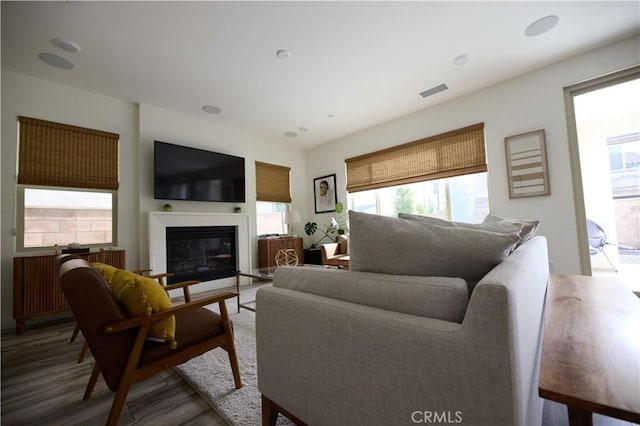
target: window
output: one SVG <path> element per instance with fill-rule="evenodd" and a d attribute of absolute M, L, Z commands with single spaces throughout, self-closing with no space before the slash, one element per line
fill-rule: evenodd
<path fill-rule="evenodd" d="M 256 171 L 256 186 L 257 200 L 256 207 L 257 215 L 256 230 L 258 235 L 273 234 L 286 234 L 284 219 L 285 212 L 289 210 L 291 201 L 290 188 L 290 168 L 256 161 L 255 163 Z"/>
<path fill-rule="evenodd" d="M 259 202 L 256 203 L 257 219 L 257 225 L 256 229 L 258 235 L 273 234 L 285 234 L 286 232 L 284 220 L 284 214 L 289 208 L 289 203 L 269 202 Z"/>
<path fill-rule="evenodd" d="M 48 247 L 56 245 L 66 245 L 71 242 L 77 242 L 84 246 L 95 244 L 105 246 L 113 243 L 113 216 L 115 196 L 114 192 L 105 192 L 59 189 L 52 189 L 29 187 L 22 186 L 19 190 L 24 201 L 23 217 L 23 245 L 24 249 L 33 248 Z"/>
<path fill-rule="evenodd" d="M 607 144 L 609 156 L 611 182 L 613 198 L 616 199 L 636 197 L 640 194 L 640 133 L 633 133 L 631 134 L 607 138 Z"/>
<path fill-rule="evenodd" d="M 624 170 L 640 168 L 640 139 L 639 141 L 622 143 L 613 145 L 609 145 L 608 150 L 609 148 L 610 167 L 612 171 L 617 170 Z"/>
<path fill-rule="evenodd" d="M 387 216 L 396 216 L 400 213 L 410 213 L 437 217 L 442 219 L 463 222 L 476 223 L 481 222 L 489 212 L 487 181 L 486 172 L 468 175 L 370 190 L 349 194 L 349 208 L 356 211 Z"/>
<path fill-rule="evenodd" d="M 118 135 L 116 134 L 24 117 L 19 117 L 18 198 L 17 251 L 44 248 L 76 242 L 86 246 L 93 245 L 100 246 L 116 244 L 116 197 L 118 185 Z"/>
<path fill-rule="evenodd" d="M 387 216 L 397 216 L 399 212 L 426 215 L 462 222 L 481 222 L 489 211 L 484 136 L 484 123 L 474 125 L 346 160 L 347 176 L 347 187 L 349 194 L 349 209 Z"/>
<path fill-rule="evenodd" d="M 355 192 L 463 175 L 487 172 L 484 138 L 484 123 L 477 124 L 390 148 L 351 158 L 345 160 L 347 172 L 347 192 Z"/>

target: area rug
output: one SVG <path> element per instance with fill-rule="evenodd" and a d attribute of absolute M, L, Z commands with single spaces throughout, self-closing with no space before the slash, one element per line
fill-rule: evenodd
<path fill-rule="evenodd" d="M 243 387 L 237 390 L 235 388 L 227 352 L 221 349 L 215 349 L 174 368 L 210 405 L 229 425 L 256 426 L 261 424 L 261 397 L 257 385 L 257 372 L 255 326 L 255 313 L 243 310 L 237 314 L 229 314 L 233 324 L 236 350 Z M 279 416 L 277 425 L 293 425 L 285 417 Z"/>

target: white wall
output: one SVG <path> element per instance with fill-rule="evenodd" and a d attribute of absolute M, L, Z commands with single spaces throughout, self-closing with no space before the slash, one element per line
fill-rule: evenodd
<path fill-rule="evenodd" d="M 137 185 L 129 184 L 132 172 L 137 169 L 137 152 L 138 138 L 134 104 L 69 88 L 2 69 L 1 81 L 2 91 L 1 193 L 2 191 L 0 232 L 1 258 L 1 320 L 2 329 L 14 327 L 12 316 L 13 258 L 15 254 L 16 169 L 17 147 L 17 116 L 25 116 L 116 133 L 120 135 L 120 187 L 118 193 L 119 213 L 118 246 L 126 249 L 127 265 L 132 266 L 138 264 L 136 235 L 130 231 L 135 228 L 135 222 L 129 219 L 137 217 L 137 206 L 138 192 Z"/>
<path fill-rule="evenodd" d="M 450 101 L 347 136 L 308 151 L 307 156 L 308 182 L 315 177 L 337 173 L 338 201 L 346 202 L 344 159 L 358 155 L 401 144 L 484 121 L 487 152 L 490 206 L 493 213 L 507 217 L 542 220 L 539 234 L 548 237 L 550 260 L 558 272 L 580 274 L 579 252 L 570 164 L 563 87 L 640 63 L 639 38 L 635 37 L 563 61 Z M 508 199 L 504 137 L 545 128 L 551 190 L 551 196 L 514 199 Z M 329 214 L 322 214 L 309 218 L 321 223 L 328 222 Z M 307 205 L 313 205 L 313 192 L 307 192 Z"/>

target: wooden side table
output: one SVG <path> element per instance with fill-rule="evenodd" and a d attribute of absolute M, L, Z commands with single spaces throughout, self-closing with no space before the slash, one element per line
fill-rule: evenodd
<path fill-rule="evenodd" d="M 303 239 L 300 237 L 279 237 L 277 238 L 266 238 L 258 239 L 258 268 L 274 267 L 276 266 L 275 257 L 278 252 L 283 249 L 295 249 L 300 264 L 304 263 L 304 258 Z"/>
<path fill-rule="evenodd" d="M 539 395 L 543 398 L 566 404 L 568 408 L 570 425 L 592 425 L 592 412 L 640 424 L 640 299 L 617 279 L 613 277 L 572 276 L 552 274 L 547 292 L 539 385 Z"/>

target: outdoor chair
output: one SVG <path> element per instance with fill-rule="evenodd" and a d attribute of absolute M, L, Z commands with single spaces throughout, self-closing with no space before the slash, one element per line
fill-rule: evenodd
<path fill-rule="evenodd" d="M 633 247 L 615 244 L 607 241 L 607 235 L 603 228 L 594 221 L 587 219 L 587 225 L 589 248 L 590 255 L 596 255 L 599 253 L 603 254 L 613 269 L 617 273 L 618 271 L 604 249 L 605 245 L 610 245 L 624 249 L 635 250 Z"/>

